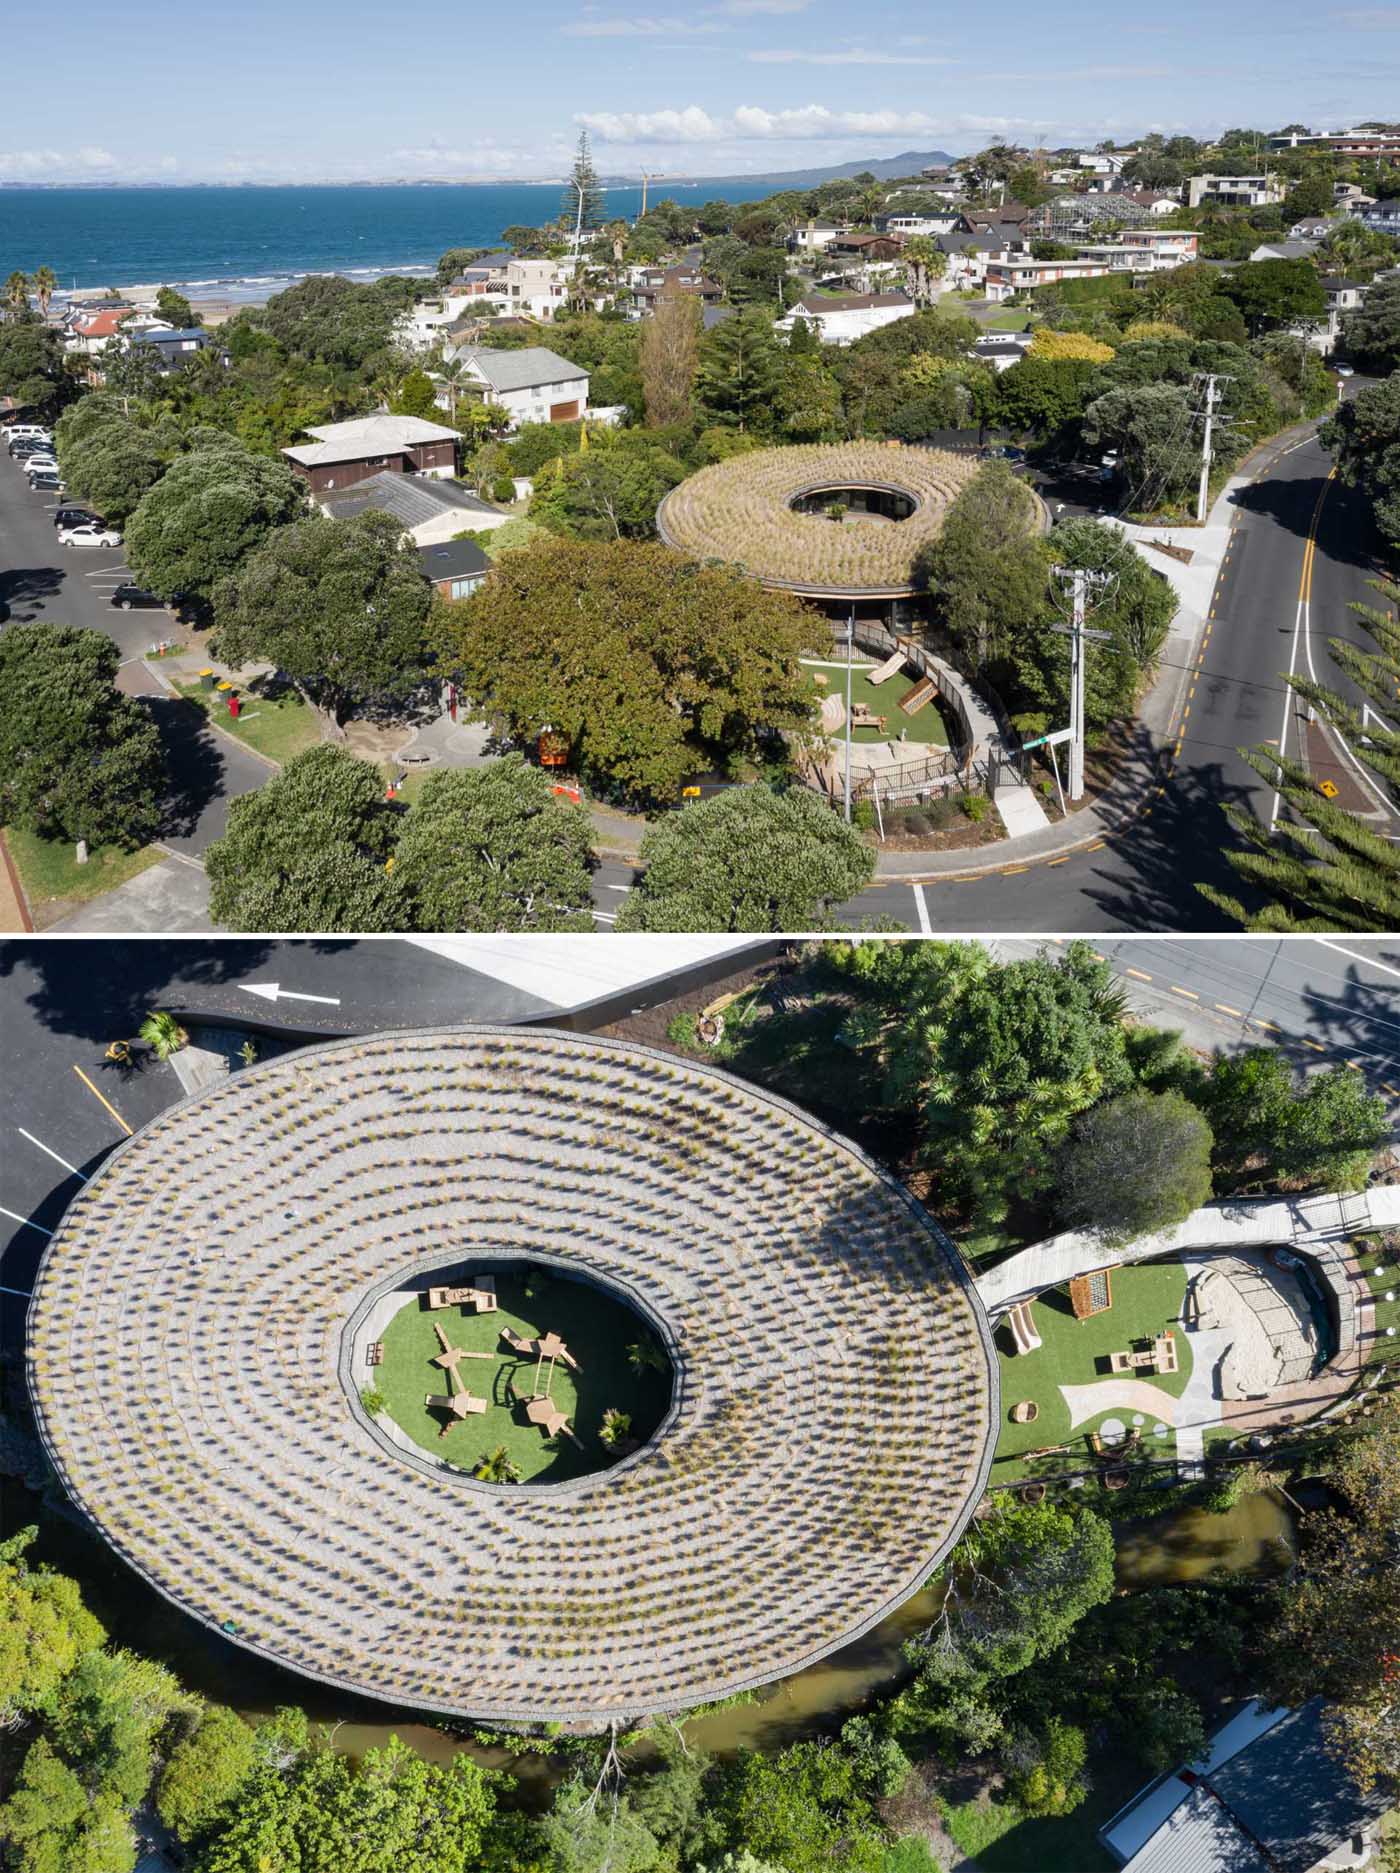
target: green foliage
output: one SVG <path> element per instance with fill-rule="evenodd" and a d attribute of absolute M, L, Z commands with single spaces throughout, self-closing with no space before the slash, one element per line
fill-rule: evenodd
<path fill-rule="evenodd" d="M 449 770 L 430 774 L 400 836 L 394 874 L 407 927 L 437 931 L 558 931 L 591 929 L 591 827 L 586 809 L 553 795 L 547 777 L 515 754 L 477 770 Z"/>
<path fill-rule="evenodd" d="M 1214 1131 L 1217 1180 L 1221 1187 L 1236 1191 L 1287 1179 L 1290 1184 L 1345 1190 L 1361 1189 L 1373 1158 L 1390 1133 L 1383 1100 L 1367 1093 L 1363 1076 L 1342 1065 L 1303 1078 L 1277 1050 L 1254 1047 L 1240 1054 L 1218 1055 L 1198 1097 Z"/>
<path fill-rule="evenodd" d="M 436 273 L 438 286 L 444 286 L 461 276 L 464 269 L 484 259 L 490 250 L 477 247 L 453 247 L 438 258 Z"/>
<path fill-rule="evenodd" d="M 1173 1227 L 1210 1199 L 1212 1130 L 1199 1110 L 1174 1088 L 1157 1094 L 1139 1087 L 1097 1105 L 1078 1120 L 1070 1143 L 1061 1154 L 1058 1166 L 1058 1213 L 1066 1226 L 1094 1231 L 1109 1246 L 1119 1246 L 1139 1236 Z"/>
<path fill-rule="evenodd" d="M 1236 304 L 1252 332 L 1325 316 L 1326 298 L 1318 273 L 1308 258 L 1255 261 L 1226 273 L 1221 283 L 1223 292 Z"/>
<path fill-rule="evenodd" d="M 422 680 L 427 666 L 426 628 L 432 593 L 399 523 L 388 515 L 369 511 L 344 520 L 304 519 L 268 534 L 214 590 L 215 652 L 234 666 L 263 659 L 284 672 L 307 702 L 339 725 L 352 705 L 373 699 L 403 696 Z"/>
<path fill-rule="evenodd" d="M 156 1740 L 172 1716 L 191 1713 L 197 1705 L 169 1671 L 154 1661 L 126 1651 L 89 1651 L 82 1654 L 61 1685 L 52 1719 L 52 1737 L 58 1753 L 80 1768 L 90 1787 L 115 1794 L 128 1810 L 143 1801 L 151 1781 Z"/>
<path fill-rule="evenodd" d="M 188 1043 L 188 1035 L 175 1015 L 167 1011 L 153 1011 L 143 1020 L 139 1033 L 140 1039 L 148 1045 L 160 1060 L 166 1060 Z"/>
<path fill-rule="evenodd" d="M 271 299 L 253 323 L 270 334 L 287 353 L 320 363 L 355 368 L 371 367 L 388 352 L 393 326 L 415 291 L 413 283 L 386 279 L 362 286 L 340 277 L 310 275 Z"/>
<path fill-rule="evenodd" d="M 78 394 L 78 387 L 69 375 L 59 334 L 31 316 L 9 317 L 0 323 L 0 395 L 8 395 L 22 408 L 48 415 L 55 414 Z"/>
<path fill-rule="evenodd" d="M 175 330 L 191 330 L 201 323 L 194 311 L 188 298 L 171 287 L 162 286 L 157 293 L 154 309 L 159 318 L 168 321 Z"/>
<path fill-rule="evenodd" d="M 552 1808 L 541 1823 L 541 1832 L 548 1855 L 549 1873 L 649 1873 L 658 1863 L 656 1838 L 634 1812 L 627 1797 L 607 1793 L 591 1803 L 591 1792 L 575 1780 L 560 1786 Z"/>
<path fill-rule="evenodd" d="M 97 631 L 38 623 L 10 625 L 0 636 L 0 821 L 48 837 L 135 849 L 152 839 L 160 822 L 159 803 L 164 787 L 163 761 L 157 728 L 141 704 L 115 690 L 120 654 L 114 641 Z"/>
<path fill-rule="evenodd" d="M 31 1745 L 11 1797 L 0 1808 L 0 1840 L 11 1848 L 14 1873 L 130 1873 L 136 1863 L 136 1839 L 120 1797 L 107 1787 L 91 1792 L 78 1772 L 60 1759 L 48 1741 L 42 1737 Z"/>
<path fill-rule="evenodd" d="M 307 506 L 304 486 L 285 465 L 251 454 L 230 438 L 219 446 L 201 448 L 177 460 L 143 497 L 128 524 L 126 542 L 128 560 L 137 579 L 164 597 L 186 594 L 208 599 L 219 581 L 238 571 L 245 559 L 276 529 L 301 518 Z"/>
<path fill-rule="evenodd" d="M 856 1777 L 873 1797 L 888 1798 L 899 1794 L 911 1771 L 910 1761 L 896 1739 L 886 1731 L 879 1729 L 869 1716 L 860 1715 L 847 1720 L 841 1731 L 841 1744 L 849 1752 Z"/>
<path fill-rule="evenodd" d="M 1330 420 L 1319 430 L 1319 441 L 1334 454 L 1339 478 L 1348 485 L 1361 488 L 1370 503 L 1378 526 L 1390 544 L 1400 543 L 1400 370 L 1395 370 L 1380 383 L 1367 385 L 1354 398 L 1341 402 Z"/>
<path fill-rule="evenodd" d="M 203 1708 L 193 1728 L 179 1741 L 166 1760 L 159 1779 L 155 1806 L 163 1824 L 187 1846 L 227 1817 L 236 1798 L 255 1771 L 260 1759 L 254 1730 L 233 1711 L 217 1704 Z"/>
<path fill-rule="evenodd" d="M 1193 442 L 1190 395 L 1185 387 L 1174 383 L 1151 383 L 1109 390 L 1088 404 L 1083 415 L 1083 438 L 1093 448 L 1118 452 L 1120 473 L 1130 490 L 1133 508 L 1145 511 L 1183 498 L 1195 487 L 1200 461 Z"/>
<path fill-rule="evenodd" d="M 860 891 L 874 872 L 873 852 L 820 797 L 800 787 L 781 794 L 756 784 L 723 793 L 656 822 L 644 836 L 641 851 L 643 879 L 624 902 L 616 927 L 629 931 L 796 931 L 823 927 L 833 907 Z"/>
<path fill-rule="evenodd" d="M 622 431 L 598 437 L 586 451 L 559 456 L 538 469 L 528 515 L 553 532 L 588 540 L 649 539 L 656 535 L 656 511 L 662 497 L 686 477 L 686 467 L 663 449 L 652 445 L 642 433 Z"/>
<path fill-rule="evenodd" d="M 773 1860 L 791 1873 L 879 1873 L 886 1845 L 851 1754 L 831 1742 L 801 1742 L 773 1755 L 741 1750 L 735 1760 L 717 1771 L 710 1812 L 727 1846 L 745 1848 L 763 1860 Z"/>
<path fill-rule="evenodd" d="M 96 511 L 114 525 L 123 526 L 147 490 L 157 482 L 180 448 L 180 440 L 170 424 L 157 428 L 124 415 L 116 400 L 96 394 L 83 399 L 61 417 L 55 429 L 56 454 L 70 495 L 95 507 Z"/>
<path fill-rule="evenodd" d="M 381 1416 L 388 1408 L 388 1402 L 383 1392 L 375 1386 L 361 1387 L 359 1396 L 361 1404 L 366 1413 L 372 1417 Z"/>
<path fill-rule="evenodd" d="M 811 718 L 811 693 L 797 658 L 818 640 L 819 625 L 794 599 L 759 587 L 734 569 L 703 567 L 659 545 L 628 541 L 566 541 L 543 536 L 498 561 L 493 576 L 466 602 L 450 607 L 443 623 L 442 660 L 459 671 L 463 687 L 485 708 L 504 717 L 516 738 L 531 739 L 548 723 L 571 743 L 573 765 L 594 787 L 643 804 L 674 799 L 689 773 L 711 761 L 754 751 L 779 729 L 801 730 Z"/>
<path fill-rule="evenodd" d="M 514 473 L 523 477 L 533 477 L 548 463 L 580 449 L 582 423 L 559 424 L 541 423 L 525 423 L 509 444 L 509 463 Z"/>
<path fill-rule="evenodd" d="M 430 376 L 421 369 L 414 369 L 407 374 L 399 385 L 391 404 L 394 413 L 429 421 L 441 420 L 436 401 L 437 387 Z"/>
<path fill-rule="evenodd" d="M 1022 1809 L 1031 1816 L 1063 1815 L 1073 1811 L 1085 1798 L 1088 1791 L 1083 1772 L 1088 1748 L 1082 1730 L 1053 1717 L 1038 1735 L 1025 1730 L 1014 1733 L 1003 1745 L 1003 1759 L 1007 1767 L 1007 1787 Z"/>
<path fill-rule="evenodd" d="M 403 927 L 399 897 L 385 868 L 394 840 L 394 821 L 377 767 L 326 744 L 296 757 L 260 789 L 231 801 L 227 831 L 206 854 L 213 918 L 230 929 L 250 931 L 393 931 Z"/>
<path fill-rule="evenodd" d="M 696 380 L 696 391 L 709 420 L 745 432 L 752 429 L 767 433 L 771 426 L 772 403 L 778 387 L 782 365 L 781 351 L 768 314 L 758 309 L 746 310 L 712 328 L 701 341 Z"/>
<path fill-rule="evenodd" d="M 1361 304 L 1344 315 L 1340 337 L 1347 354 L 1365 371 L 1376 376 L 1388 376 L 1400 366 L 1400 276 L 1374 280 Z"/>
<path fill-rule="evenodd" d="M 101 1646 L 106 1637 L 103 1627 L 83 1605 L 77 1582 L 46 1567 L 29 1567 L 23 1553 L 38 1531 L 29 1526 L 0 1546 L 0 1724 L 9 1729 L 19 1717 L 50 1706 L 60 1683 L 73 1670 L 82 1655 Z"/>
<path fill-rule="evenodd" d="M 938 538 L 925 555 L 920 569 L 937 606 L 939 618 L 966 669 L 976 670 L 1009 650 L 1013 632 L 1023 641 L 1045 625 L 1048 604 L 1047 571 L 1042 543 L 1031 531 L 1034 498 L 1003 461 L 988 462 L 953 500 Z"/>

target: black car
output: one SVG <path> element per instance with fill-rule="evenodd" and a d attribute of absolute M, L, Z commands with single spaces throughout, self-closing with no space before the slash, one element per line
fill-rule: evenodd
<path fill-rule="evenodd" d="M 9 454 L 14 459 L 23 460 L 36 453 L 49 453 L 53 447 L 52 440 L 30 437 L 21 437 L 14 440 L 9 446 Z"/>
<path fill-rule="evenodd" d="M 61 505 L 56 511 L 53 517 L 55 527 L 69 527 L 93 523 L 100 523 L 101 517 L 86 508 L 75 505 Z"/>
<path fill-rule="evenodd" d="M 30 476 L 30 489 L 36 492 L 61 494 L 63 486 L 61 479 L 57 472 L 50 472 Z"/>
<path fill-rule="evenodd" d="M 118 586 L 111 595 L 110 603 L 113 607 L 126 611 L 139 608 L 163 608 L 165 601 L 157 595 L 133 584 L 127 583 Z"/>

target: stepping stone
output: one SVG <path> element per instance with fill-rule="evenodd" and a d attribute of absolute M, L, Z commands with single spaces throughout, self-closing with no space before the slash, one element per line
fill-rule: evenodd
<path fill-rule="evenodd" d="M 1144 1414 L 1134 1414 L 1132 1420 L 1133 1426 L 1141 1426 L 1145 1421 Z"/>
<path fill-rule="evenodd" d="M 1107 1417 L 1099 1427 L 1099 1435 L 1101 1439 L 1110 1440 L 1121 1438 L 1125 1432 L 1125 1427 L 1122 1421 L 1115 1417 Z"/>
<path fill-rule="evenodd" d="M 1166 1435 L 1168 1431 L 1168 1427 L 1165 1423 L 1159 1422 L 1153 1428 L 1153 1435 L 1160 1436 Z"/>

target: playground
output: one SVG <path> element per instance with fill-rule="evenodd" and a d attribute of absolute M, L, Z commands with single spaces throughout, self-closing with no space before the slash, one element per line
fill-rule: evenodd
<path fill-rule="evenodd" d="M 853 726 L 852 739 L 856 743 L 905 741 L 916 746 L 947 748 L 949 735 L 935 698 L 928 698 L 908 713 L 900 707 L 901 699 L 909 696 L 918 683 L 917 673 L 906 666 L 877 685 L 871 679 L 881 666 L 859 655 L 853 662 L 851 688 Z M 844 658 L 826 660 L 802 659 L 818 702 L 836 695 L 845 706 L 846 670 Z"/>
<path fill-rule="evenodd" d="M 671 1368 L 657 1338 L 638 1314 L 600 1288 L 532 1265 L 494 1268 L 485 1276 L 471 1263 L 435 1276 L 448 1294 L 493 1294 L 494 1308 L 469 1299 L 431 1308 L 429 1291 L 408 1296 L 383 1329 L 379 1361 L 363 1370 L 363 1384 L 383 1396 L 387 1415 L 416 1445 L 468 1471 L 502 1448 L 522 1483 L 560 1482 L 610 1466 L 651 1437 L 666 1411 L 671 1393 Z M 610 1445 L 602 1436 L 605 1412 L 627 1417 L 629 1428 Z M 454 1410 L 445 1400 L 463 1396 L 467 1404 Z"/>

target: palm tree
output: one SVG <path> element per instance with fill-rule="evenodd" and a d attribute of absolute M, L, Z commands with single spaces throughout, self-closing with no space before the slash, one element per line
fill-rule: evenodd
<path fill-rule="evenodd" d="M 51 298 L 58 284 L 57 277 L 48 265 L 41 265 L 36 271 L 33 281 L 34 288 L 38 298 L 42 313 L 47 316 Z"/>
<path fill-rule="evenodd" d="M 28 306 L 29 280 L 22 271 L 15 270 L 8 277 L 5 284 L 5 300 L 10 311 L 16 314 L 22 313 Z"/>
<path fill-rule="evenodd" d="M 444 385 L 448 399 L 449 418 L 455 422 L 457 404 L 466 370 L 465 361 L 460 357 L 445 354 L 431 366 L 430 376 Z"/>
<path fill-rule="evenodd" d="M 666 1357 L 660 1347 L 652 1338 L 631 1343 L 626 1350 L 628 1361 L 633 1371 L 640 1374 L 650 1371 L 665 1372 L 667 1368 Z"/>
<path fill-rule="evenodd" d="M 902 257 L 908 275 L 912 295 L 918 305 L 929 304 L 933 297 L 932 282 L 942 276 L 947 266 L 948 256 L 929 236 L 912 236 L 904 245 Z"/>
<path fill-rule="evenodd" d="M 176 1016 L 166 1011 L 152 1011 L 143 1022 L 139 1032 L 140 1037 L 152 1050 L 159 1060 L 167 1060 L 188 1043 L 188 1033 L 180 1024 Z"/>
<path fill-rule="evenodd" d="M 495 1484 L 518 1483 L 522 1480 L 522 1471 L 510 1456 L 506 1445 L 498 1445 L 495 1450 L 482 1455 L 472 1473 L 476 1479 Z"/>

